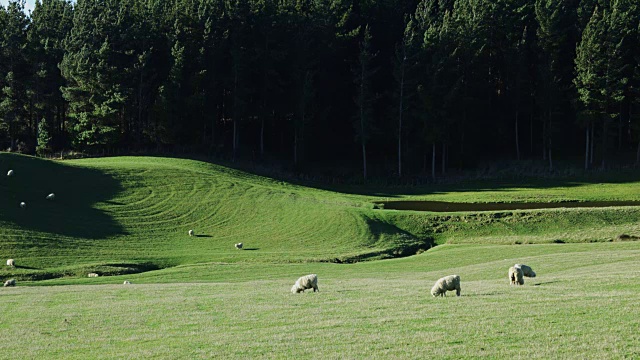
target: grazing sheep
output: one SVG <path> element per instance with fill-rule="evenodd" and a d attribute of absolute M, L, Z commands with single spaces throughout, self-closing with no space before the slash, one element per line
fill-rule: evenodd
<path fill-rule="evenodd" d="M 13 170 L 9 170 L 7 174 L 7 176 L 13 176 L 14 172 Z"/>
<path fill-rule="evenodd" d="M 99 277 L 99 274 L 95 273 L 90 273 L 89 272 L 88 277 Z"/>
<path fill-rule="evenodd" d="M 460 284 L 460 276 L 456 275 L 450 275 L 439 279 L 434 285 L 431 290 L 431 294 L 435 297 L 440 296 L 446 296 L 446 292 L 456 290 L 456 295 L 460 296 L 461 289 Z"/>
<path fill-rule="evenodd" d="M 8 266 L 15 267 L 15 263 L 14 259 L 8 259 L 6 263 L 7 265 Z"/>
<path fill-rule="evenodd" d="M 46 198 L 48 200 L 53 200 L 55 199 L 55 195 L 54 193 L 50 193 Z"/>
<path fill-rule="evenodd" d="M 11 279 L 4 282 L 4 287 L 14 286 L 16 285 L 16 281 L 15 279 Z"/>
<path fill-rule="evenodd" d="M 317 274 L 311 274 L 309 275 L 303 276 L 298 279 L 291 289 L 291 293 L 297 293 L 304 292 L 305 290 L 313 288 L 314 292 L 319 291 L 317 283 Z"/>
<path fill-rule="evenodd" d="M 532 270 L 532 268 L 526 265 L 519 264 L 515 264 L 514 267 L 522 269 L 524 277 L 536 277 L 536 273 Z"/>
<path fill-rule="evenodd" d="M 189 236 L 194 236 L 194 230 L 189 230 L 188 233 Z"/>
<path fill-rule="evenodd" d="M 521 268 L 517 267 L 510 267 L 509 270 L 508 275 L 510 282 L 511 285 L 524 285 L 523 271 Z"/>
<path fill-rule="evenodd" d="M 242 249 L 243 247 L 243 243 L 236 243 L 235 246 L 236 249 Z"/>
<path fill-rule="evenodd" d="M 130 281 L 126 280 L 125 280 L 123 284 L 125 285 L 129 285 L 132 283 Z"/>
<path fill-rule="evenodd" d="M 21 202 L 20 205 L 21 208 L 24 209 L 26 208 L 26 203 L 25 202 Z"/>

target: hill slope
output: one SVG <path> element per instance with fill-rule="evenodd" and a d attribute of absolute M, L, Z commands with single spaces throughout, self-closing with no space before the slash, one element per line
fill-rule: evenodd
<path fill-rule="evenodd" d="M 130 272 L 198 262 L 281 262 L 338 261 L 389 253 L 410 245 L 416 248 L 421 242 L 376 215 L 371 204 L 355 197 L 297 186 L 198 161 L 147 157 L 128 157 L 91 159 L 57 162 L 10 154 L 0 154 L 0 167 L 5 175 L 8 169 L 14 169 L 14 176 L 0 176 L 0 191 L 8 197 L 0 206 L 0 258 L 15 258 L 18 264 L 17 275 L 46 278 L 63 274 L 82 274 L 91 270 L 108 273 Z M 236 242 L 243 242 L 245 251 L 239 251 L 234 248 Z M 57 195 L 54 201 L 44 199 L 51 191 Z M 187 236 L 188 229 L 194 229 L 196 236 Z M 27 203 L 26 210 L 19 207 L 21 200 Z"/>

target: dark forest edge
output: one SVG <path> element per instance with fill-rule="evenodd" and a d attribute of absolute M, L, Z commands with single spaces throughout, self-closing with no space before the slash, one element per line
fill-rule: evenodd
<path fill-rule="evenodd" d="M 122 149 L 155 149 L 158 154 L 181 148 L 206 156 L 248 162 L 312 177 L 345 178 L 353 184 L 359 180 L 400 178 L 400 184 L 456 177 L 461 172 L 483 168 L 493 171 L 508 162 L 546 168 L 541 174 L 567 173 L 562 163 L 571 159 L 573 169 L 606 169 L 640 162 L 640 5 L 634 0 L 405 0 L 376 1 L 330 0 L 167 0 L 79 0 L 74 4 L 64 0 L 38 1 L 33 12 L 25 15 L 23 1 L 11 1 L 0 10 L 0 148 L 31 154 L 52 154 L 71 150 L 87 154 L 114 153 Z"/>

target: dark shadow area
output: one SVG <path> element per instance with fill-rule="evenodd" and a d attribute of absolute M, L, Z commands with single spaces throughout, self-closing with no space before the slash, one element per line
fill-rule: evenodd
<path fill-rule="evenodd" d="M 374 244 L 384 248 L 383 250 L 371 251 L 352 256 L 347 256 L 323 260 L 320 262 L 329 262 L 341 264 L 346 264 L 355 263 L 363 261 L 388 259 L 406 257 L 416 255 L 435 246 L 434 240 L 430 237 L 422 239 L 416 237 L 392 224 L 377 219 L 367 218 L 366 222 L 371 232 L 379 242 L 382 239 L 388 239 L 389 244 Z"/>
<path fill-rule="evenodd" d="M 195 237 L 199 237 L 200 239 L 200 237 L 205 238 L 212 238 L 212 236 L 210 235 L 195 235 Z"/>
<path fill-rule="evenodd" d="M 624 167 L 620 166 L 606 171 L 598 169 L 584 170 L 580 161 L 576 162 L 557 160 L 556 170 L 549 172 L 545 161 L 506 162 L 492 170 L 482 169 L 452 170 L 446 175 L 433 178 L 427 175 L 412 175 L 400 179 L 394 176 L 371 176 L 366 182 L 358 175 L 337 175 L 330 172 L 326 174 L 316 171 L 309 173 L 300 172 L 282 163 L 274 163 L 233 159 L 210 154 L 206 155 L 184 150 L 164 152 L 157 149 L 146 150 L 96 154 L 86 154 L 79 157 L 128 156 L 141 156 L 163 158 L 176 158 L 200 161 L 225 167 L 229 169 L 272 179 L 279 182 L 283 181 L 296 185 L 342 193 L 392 198 L 408 195 L 425 195 L 455 192 L 499 191 L 503 189 L 519 188 L 540 189 L 555 187 L 574 187 L 589 184 L 618 184 L 636 182 L 640 179 L 640 168 L 631 166 Z M 315 165 L 310 163 L 304 168 L 313 170 Z"/>
<path fill-rule="evenodd" d="M 123 228 L 107 213 L 93 207 L 96 203 L 106 201 L 122 190 L 121 184 L 109 174 L 95 169 L 67 165 L 57 162 L 26 156 L 9 153 L 0 153 L 0 192 L 3 196 L 0 206 L 0 220 L 10 222 L 23 229 L 80 238 L 101 239 L 118 234 L 124 234 Z M 51 193 L 55 194 L 54 200 L 47 200 L 46 196 Z M 6 176 L 8 169 L 14 170 L 13 176 Z M 25 202 L 26 208 L 20 208 L 20 202 Z"/>
<path fill-rule="evenodd" d="M 404 195 L 424 195 L 457 192 L 499 191 L 503 189 L 519 188 L 540 189 L 559 187 L 574 187 L 589 184 L 620 184 L 639 181 L 640 169 L 636 167 L 619 167 L 604 171 L 600 169 L 585 170 L 580 166 L 581 162 L 565 162 L 559 161 L 555 171 L 549 171 L 545 162 L 541 161 L 522 167 L 519 162 L 511 162 L 495 170 L 490 171 L 479 169 L 473 169 L 457 171 L 452 170 L 449 174 L 435 178 L 427 175 L 414 175 L 399 179 L 393 176 L 378 177 L 372 176 L 366 182 L 358 175 L 308 174 L 275 164 L 263 164 L 253 161 L 231 161 L 220 158 L 201 156 L 192 156 L 187 158 L 211 163 L 247 173 L 266 177 L 278 181 L 284 181 L 296 185 L 342 193 L 392 198 Z M 306 168 L 313 169 L 313 164 L 308 164 Z"/>
<path fill-rule="evenodd" d="M 425 211 L 434 212 L 462 212 L 516 210 L 546 209 L 555 208 L 594 208 L 613 207 L 640 206 L 640 201 L 614 201 L 592 202 L 557 202 L 535 203 L 457 203 L 433 201 L 388 201 L 384 202 L 375 203 L 377 207 L 386 209 L 397 210 Z"/>
<path fill-rule="evenodd" d="M 115 264 L 84 265 L 77 267 L 60 270 L 42 271 L 38 271 L 27 273 L 8 273 L 4 276 L 24 281 L 37 281 L 54 279 L 66 277 L 79 277 L 84 278 L 90 273 L 97 273 L 99 277 L 124 275 L 141 273 L 151 271 L 163 269 L 163 267 L 153 263 L 113 263 Z M 28 268 L 24 267 L 24 269 L 34 269 Z"/>
<path fill-rule="evenodd" d="M 15 268 L 19 269 L 34 270 L 39 270 L 41 269 L 33 267 L 25 266 L 15 265 Z"/>
<path fill-rule="evenodd" d="M 250 251 L 255 251 L 260 249 L 258 248 L 244 248 L 241 250 Z"/>
<path fill-rule="evenodd" d="M 533 284 L 532 286 L 538 286 L 546 284 L 556 283 L 560 281 L 549 281 L 547 282 L 542 282 Z"/>

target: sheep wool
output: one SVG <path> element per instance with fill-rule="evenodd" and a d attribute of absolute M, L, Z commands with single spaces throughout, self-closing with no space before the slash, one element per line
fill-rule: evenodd
<path fill-rule="evenodd" d="M 431 290 L 431 294 L 435 297 L 440 296 L 446 296 L 446 292 L 455 290 L 457 296 L 460 296 L 461 289 L 460 282 L 460 276 L 456 275 L 450 275 L 439 279 L 434 285 Z"/>
<path fill-rule="evenodd" d="M 16 285 L 16 281 L 15 279 L 11 279 L 4 282 L 4 287 L 14 286 Z"/>
<path fill-rule="evenodd" d="M 130 281 L 126 280 L 122 283 L 125 285 L 129 285 L 132 283 Z"/>
<path fill-rule="evenodd" d="M 523 275 L 526 277 L 532 277 L 530 278 L 536 277 L 536 273 L 532 270 L 532 268 L 526 265 L 520 264 L 515 264 L 514 267 L 522 269 Z"/>
<path fill-rule="evenodd" d="M 303 276 L 298 279 L 291 289 L 291 292 L 295 294 L 296 293 L 304 292 L 305 290 L 313 288 L 314 292 L 319 291 L 317 283 L 318 278 L 316 274 L 311 274 L 309 275 Z"/>
<path fill-rule="evenodd" d="M 95 273 L 90 273 L 89 272 L 88 277 L 99 277 L 99 274 Z"/>
<path fill-rule="evenodd" d="M 26 203 L 25 202 L 21 202 L 20 205 L 21 208 L 24 209 L 26 208 Z"/>
<path fill-rule="evenodd" d="M 9 170 L 7 174 L 8 177 L 13 176 L 14 172 L 13 170 Z"/>
<path fill-rule="evenodd" d="M 235 246 L 236 249 L 242 249 L 243 247 L 243 243 L 236 243 Z"/>
<path fill-rule="evenodd" d="M 515 267 L 509 267 L 508 275 L 510 282 L 511 285 L 524 285 L 524 283 L 523 272 L 521 268 L 513 266 Z"/>
<path fill-rule="evenodd" d="M 46 199 L 49 200 L 54 200 L 55 198 L 55 194 L 53 193 L 49 193 L 51 194 L 47 195 Z"/>
<path fill-rule="evenodd" d="M 14 259 L 8 259 L 6 263 L 7 266 L 15 267 L 15 263 Z"/>
<path fill-rule="evenodd" d="M 189 230 L 188 233 L 189 236 L 194 236 L 194 230 Z"/>

